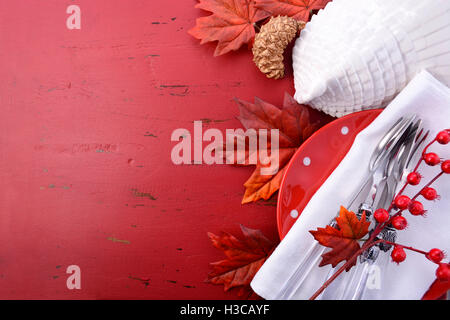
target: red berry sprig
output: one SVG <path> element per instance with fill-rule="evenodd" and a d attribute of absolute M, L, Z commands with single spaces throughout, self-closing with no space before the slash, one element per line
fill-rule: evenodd
<path fill-rule="evenodd" d="M 407 209 L 411 201 L 411 200 L 408 196 L 404 195 L 400 195 L 395 198 L 394 203 L 397 208 L 401 210 L 403 210 Z"/>
<path fill-rule="evenodd" d="M 440 263 L 439 266 L 436 271 L 436 277 L 441 281 L 450 281 L 450 268 L 449 264 L 445 263 Z"/>
<path fill-rule="evenodd" d="M 445 256 L 443 252 L 439 249 L 436 248 L 432 248 L 426 255 L 426 257 L 431 261 L 438 264 L 443 260 Z"/>
<path fill-rule="evenodd" d="M 379 223 L 383 223 L 389 220 L 390 217 L 388 211 L 382 208 L 378 209 L 374 212 L 374 219 Z"/>
<path fill-rule="evenodd" d="M 450 132 L 449 134 L 448 130 L 442 130 L 444 131 L 439 132 L 436 137 L 436 141 L 441 144 L 445 145 L 449 143 L 450 141 Z"/>
<path fill-rule="evenodd" d="M 392 225 L 395 229 L 400 230 L 404 230 L 407 226 L 408 224 L 406 218 L 402 217 L 404 216 L 398 215 L 400 216 L 395 216 L 392 220 Z"/>
<path fill-rule="evenodd" d="M 442 162 L 441 166 L 442 172 L 447 173 L 445 174 L 450 174 L 450 160 L 444 160 L 446 161 Z"/>
<path fill-rule="evenodd" d="M 431 201 L 439 198 L 439 197 L 436 190 L 434 188 L 428 187 L 426 187 L 422 189 L 420 193 L 426 200 L 430 200 Z"/>
<path fill-rule="evenodd" d="M 398 264 L 402 262 L 406 259 L 406 253 L 403 247 L 404 246 L 396 245 L 393 250 L 392 249 L 391 256 L 392 260 Z"/>
<path fill-rule="evenodd" d="M 416 216 L 423 215 L 426 213 L 426 209 L 425 211 L 423 205 L 421 202 L 417 201 L 412 201 L 409 206 L 409 211 L 412 215 Z"/>
<path fill-rule="evenodd" d="M 402 262 L 406 259 L 405 249 L 411 250 L 424 255 L 431 261 L 439 265 L 436 274 L 437 278 L 442 281 L 450 281 L 450 264 L 441 262 L 446 257 L 440 249 L 434 248 L 427 252 L 414 248 L 393 243 L 383 239 L 375 241 L 376 237 L 386 226 L 391 225 L 398 230 L 404 230 L 408 225 L 407 219 L 402 215 L 403 211 L 407 210 L 414 216 L 424 216 L 426 211 L 422 202 L 415 200 L 420 196 L 430 201 L 439 199 L 437 192 L 431 185 L 440 177 L 445 174 L 450 174 L 450 160 L 441 161 L 440 157 L 435 152 L 428 152 L 428 148 L 435 142 L 445 145 L 450 143 L 450 130 L 443 130 L 437 134 L 434 140 L 429 143 L 424 149 L 421 158 L 412 172 L 408 174 L 405 184 L 395 197 L 391 205 L 387 210 L 379 209 L 374 212 L 374 218 L 379 224 L 372 233 L 367 243 L 383 242 L 394 246 L 391 254 L 392 260 L 398 264 Z M 408 185 L 413 186 L 419 185 L 423 177 L 418 172 L 419 166 L 423 162 L 430 166 L 437 166 L 439 163 L 441 171 L 429 182 L 412 198 L 402 194 Z M 390 211 L 395 208 L 398 211 L 390 217 Z"/>
<path fill-rule="evenodd" d="M 423 156 L 424 161 L 430 166 L 435 166 L 439 164 L 441 160 L 440 159 L 438 155 L 435 153 L 431 152 L 426 154 Z"/>
<path fill-rule="evenodd" d="M 439 197 L 436 190 L 430 186 L 433 183 L 444 174 L 450 174 L 450 160 L 441 161 L 440 157 L 435 152 L 427 152 L 428 148 L 435 142 L 445 145 L 450 142 L 450 130 L 443 130 L 437 134 L 434 140 L 429 143 L 424 149 L 421 158 L 412 172 L 408 174 L 405 185 L 403 187 L 394 199 L 389 209 L 377 209 L 374 213 L 374 218 L 379 224 L 372 233 L 371 238 L 366 242 L 369 242 L 375 238 L 383 228 L 390 224 L 397 230 L 403 230 L 408 226 L 408 222 L 406 218 L 402 216 L 402 212 L 407 210 L 414 216 L 425 216 L 426 212 L 422 203 L 416 200 L 420 195 L 427 200 L 431 201 L 439 199 Z M 450 268 L 449 264 L 441 263 L 445 256 L 441 250 L 436 248 L 431 249 L 428 253 L 414 248 L 400 245 L 382 239 L 377 241 L 395 246 L 391 253 L 392 260 L 397 263 L 403 262 L 406 258 L 405 248 L 425 255 L 432 262 L 439 264 L 439 267 L 436 273 L 439 279 L 447 279 Z M 422 161 L 431 166 L 436 166 L 441 163 L 441 172 L 422 188 L 415 196 L 411 198 L 403 194 L 404 191 L 408 185 L 414 186 L 419 185 L 423 177 L 417 171 Z M 399 211 L 390 217 L 390 211 L 395 208 Z"/>
<path fill-rule="evenodd" d="M 408 174 L 407 179 L 408 184 L 413 185 L 418 185 L 420 182 L 422 177 L 419 173 L 415 172 L 412 172 Z"/>

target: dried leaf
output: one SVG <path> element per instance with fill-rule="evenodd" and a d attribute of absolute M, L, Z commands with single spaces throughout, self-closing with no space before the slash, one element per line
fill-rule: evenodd
<path fill-rule="evenodd" d="M 188 32 L 196 38 L 201 40 L 201 44 L 213 41 L 218 41 L 214 55 L 219 56 L 234 50 L 238 50 L 242 45 L 252 43 L 255 35 L 254 23 L 264 19 L 270 15 L 266 11 L 256 8 L 253 0 L 200 0 L 196 7 L 213 13 L 208 16 L 196 19 L 196 26 Z"/>
<path fill-rule="evenodd" d="M 341 207 L 339 217 L 336 218 L 338 228 L 332 227 L 328 225 L 324 228 L 318 228 L 317 231 L 309 231 L 321 245 L 332 248 L 332 250 L 322 255 L 322 260 L 319 266 L 324 266 L 330 264 L 335 267 L 342 261 L 348 261 L 360 248 L 358 241 L 367 234 L 370 223 L 366 219 L 365 212 L 359 220 L 355 213 L 349 211 L 343 207 Z M 356 264 L 356 260 L 345 269 L 348 271 Z"/>
<path fill-rule="evenodd" d="M 263 235 L 261 231 L 248 228 L 241 225 L 241 229 L 245 239 L 240 240 L 228 233 L 223 233 L 219 236 L 209 233 L 208 235 L 212 242 L 213 246 L 223 251 L 227 258 L 217 262 L 211 263 L 212 271 L 208 276 L 208 282 L 215 284 L 223 284 L 225 292 L 234 287 L 241 287 L 242 292 L 251 292 L 250 283 L 256 273 L 270 255 L 273 250 L 275 245 Z"/>
<path fill-rule="evenodd" d="M 256 97 L 254 104 L 236 99 L 241 114 L 238 118 L 246 129 L 267 129 L 270 138 L 270 129 L 279 129 L 279 148 L 273 150 L 278 150 L 279 163 L 278 171 L 271 175 L 263 175 L 261 171 L 264 168 L 268 168 L 276 160 L 276 153 L 271 154 L 271 142 L 268 138 L 267 149 L 265 150 L 249 148 L 248 138 L 245 133 L 237 134 L 237 138 L 229 142 L 229 136 L 227 143 L 234 146 L 234 153 L 232 158 L 229 154 L 225 155 L 227 163 L 234 163 L 246 165 L 256 165 L 256 168 L 252 175 L 244 184 L 246 189 L 242 204 L 256 201 L 260 199 L 268 199 L 279 189 L 284 172 L 287 165 L 297 149 L 310 135 L 321 127 L 332 120 L 332 118 L 307 106 L 298 104 L 289 94 L 285 94 L 283 110 Z M 240 143 L 246 147 L 242 150 L 236 147 Z M 258 160 L 252 162 L 252 156 Z"/>
<path fill-rule="evenodd" d="M 316 10 L 323 9 L 330 0 L 255 0 L 256 4 L 256 7 L 264 10 L 268 12 L 273 16 L 282 15 L 292 17 L 298 20 L 304 21 L 308 21 L 310 17 L 311 11 Z"/>
<path fill-rule="evenodd" d="M 246 188 L 244 196 L 242 202 L 243 204 L 256 201 L 260 199 L 268 200 L 274 192 L 276 192 L 279 188 L 286 169 L 286 166 L 289 162 L 296 150 L 295 148 L 287 148 L 279 150 L 279 169 L 277 173 L 273 175 L 263 175 L 261 171 L 264 166 L 259 164 L 257 165 L 255 170 L 250 177 L 244 184 L 245 189 Z"/>

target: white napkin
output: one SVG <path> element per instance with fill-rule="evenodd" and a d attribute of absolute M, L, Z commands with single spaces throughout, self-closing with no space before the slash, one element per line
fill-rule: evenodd
<path fill-rule="evenodd" d="M 311 199 L 290 231 L 256 275 L 251 284 L 254 291 L 265 299 L 275 299 L 282 289 L 293 284 L 288 281 L 306 251 L 315 241 L 309 231 L 321 227 L 325 227 L 336 214 L 339 207 L 348 203 L 367 174 L 362 168 L 367 168 L 371 154 L 383 134 L 402 116 L 416 114 L 423 120 L 423 126 L 431 131 L 429 138 L 433 138 L 440 130 L 450 128 L 450 90 L 426 71 L 422 71 L 408 85 L 373 122 L 357 136 L 351 149 L 340 164 Z M 398 232 L 397 242 L 404 245 L 409 245 L 425 251 L 435 247 L 450 253 L 450 176 L 442 176 L 433 186 L 443 198 L 439 201 L 432 202 L 419 198 L 429 212 L 426 218 L 405 214 L 409 224 L 407 229 Z M 406 250 L 407 256 L 406 260 L 398 265 L 390 263 L 381 287 L 382 299 L 420 299 L 434 280 L 437 265 L 429 261 L 422 255 Z M 294 296 L 293 299 L 308 299 L 323 284 L 331 266 L 315 267 L 308 278 Z M 419 171 L 425 177 L 421 180 L 426 183 L 439 172 L 440 168 L 423 165 Z M 443 146 L 435 143 L 431 150 L 444 159 L 450 159 L 450 145 Z M 420 186 L 406 188 L 406 194 L 412 196 L 420 190 Z"/>

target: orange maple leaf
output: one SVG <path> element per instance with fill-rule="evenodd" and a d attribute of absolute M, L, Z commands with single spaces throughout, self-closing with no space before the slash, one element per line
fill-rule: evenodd
<path fill-rule="evenodd" d="M 250 44 L 253 40 L 255 36 L 254 24 L 259 21 L 267 18 L 270 14 L 263 10 L 256 8 L 253 0 L 200 0 L 195 7 L 201 9 L 211 12 L 212 14 L 208 16 L 196 19 L 196 26 L 187 32 L 194 37 L 201 40 L 201 44 L 213 41 L 218 41 L 214 55 L 219 56 L 234 50 L 238 50 L 243 44 Z"/>
<path fill-rule="evenodd" d="M 367 234 L 370 223 L 366 219 L 365 212 L 359 220 L 355 213 L 348 210 L 341 206 L 339 217 L 336 218 L 338 228 L 332 227 L 328 225 L 324 228 L 318 228 L 317 231 L 309 231 L 321 245 L 332 248 L 332 250 L 322 255 L 322 260 L 319 266 L 324 266 L 330 264 L 335 267 L 342 261 L 348 261 L 360 248 L 358 241 Z M 348 271 L 356 264 L 356 260 L 345 269 Z"/>
<path fill-rule="evenodd" d="M 209 233 L 208 235 L 212 242 L 213 246 L 223 251 L 227 258 L 217 262 L 211 263 L 212 271 L 208 276 L 207 282 L 219 285 L 224 285 L 224 290 L 227 291 L 232 288 L 237 287 L 241 287 L 241 292 L 251 292 L 250 283 L 256 273 L 270 255 L 273 250 L 275 245 L 263 235 L 261 231 L 248 228 L 241 225 L 241 229 L 244 236 L 244 240 L 240 240 L 228 233 L 223 233 L 219 236 Z"/>
<path fill-rule="evenodd" d="M 255 0 L 256 4 L 256 7 L 264 10 L 270 12 L 271 16 L 283 15 L 295 18 L 295 19 L 303 21 L 309 21 L 311 10 L 316 10 L 323 9 L 330 0 Z"/>
<path fill-rule="evenodd" d="M 317 130 L 325 124 L 331 121 L 333 118 L 311 108 L 307 106 L 298 104 L 290 95 L 286 93 L 282 109 L 255 97 L 255 104 L 236 99 L 241 114 L 238 118 L 243 125 L 245 129 L 254 129 L 256 130 L 265 129 L 269 130 L 274 129 L 279 129 L 278 166 L 278 171 L 272 175 L 262 175 L 261 170 L 266 167 L 269 167 L 271 163 L 274 163 L 276 155 L 271 153 L 271 145 L 270 140 L 267 144 L 267 150 L 261 154 L 261 149 L 253 150 L 249 150 L 248 143 L 245 143 L 246 148 L 242 151 L 235 147 L 241 141 L 246 141 L 247 137 L 243 134 L 232 137 L 236 152 L 233 155 L 234 159 L 227 159 L 227 163 L 236 163 L 246 165 L 256 164 L 256 168 L 252 175 L 244 184 L 246 190 L 242 202 L 243 204 L 256 201 L 260 199 L 267 200 L 278 190 L 287 165 L 299 146 Z M 254 153 L 258 153 L 257 162 L 252 164 L 249 160 Z"/>

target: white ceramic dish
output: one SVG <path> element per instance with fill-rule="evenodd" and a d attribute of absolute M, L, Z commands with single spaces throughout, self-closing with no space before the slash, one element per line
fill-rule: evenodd
<path fill-rule="evenodd" d="M 332 115 L 339 117 L 352 112 L 384 106 L 394 98 L 419 71 L 426 69 L 444 83 L 450 86 L 450 0 L 398 0 L 394 1 L 372 0 L 335 0 L 311 19 L 297 40 L 293 52 L 294 79 L 296 91 L 295 97 L 298 102 L 305 103 Z"/>

